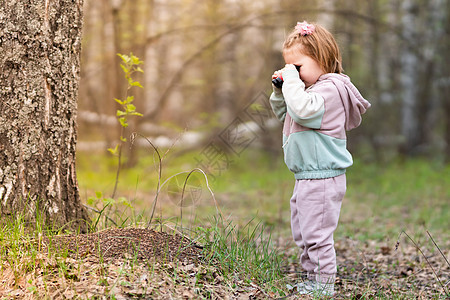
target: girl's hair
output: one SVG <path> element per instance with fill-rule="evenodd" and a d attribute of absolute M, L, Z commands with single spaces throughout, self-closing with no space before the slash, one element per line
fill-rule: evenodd
<path fill-rule="evenodd" d="M 317 61 L 325 73 L 343 73 L 342 63 L 342 59 L 338 45 L 331 33 L 321 25 L 314 24 L 314 29 L 312 33 L 305 35 L 300 34 L 298 30 L 294 29 L 287 37 L 283 45 L 283 54 L 289 51 L 298 51 L 305 55 L 307 55 Z"/>

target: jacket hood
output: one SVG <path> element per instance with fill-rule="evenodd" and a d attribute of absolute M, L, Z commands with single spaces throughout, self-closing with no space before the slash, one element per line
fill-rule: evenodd
<path fill-rule="evenodd" d="M 362 116 L 371 105 L 367 100 L 363 98 L 361 94 L 355 86 L 351 83 L 350 79 L 347 75 L 334 73 L 329 73 L 321 76 L 316 84 L 316 85 L 321 82 L 331 81 L 336 87 L 339 93 L 342 103 L 344 107 L 346 117 L 345 128 L 348 131 L 355 128 L 359 126 L 362 120 Z"/>

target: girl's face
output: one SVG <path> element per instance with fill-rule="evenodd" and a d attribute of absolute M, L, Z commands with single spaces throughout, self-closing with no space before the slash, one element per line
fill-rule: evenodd
<path fill-rule="evenodd" d="M 310 86 L 317 82 L 318 78 L 325 73 L 322 69 L 318 62 L 309 56 L 304 54 L 298 49 L 293 49 L 284 52 L 284 57 L 286 64 L 293 64 L 300 67 L 299 74 L 300 79 L 304 82 L 306 87 Z"/>

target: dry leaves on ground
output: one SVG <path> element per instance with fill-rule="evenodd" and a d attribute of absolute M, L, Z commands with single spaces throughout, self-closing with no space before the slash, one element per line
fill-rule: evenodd
<path fill-rule="evenodd" d="M 156 231 L 149 229 L 129 228 L 127 229 L 111 229 L 87 235 L 60 236 L 42 241 L 43 251 L 37 252 L 34 257 L 23 257 L 21 262 L 4 261 L 0 266 L 0 297 L 16 299 L 40 299 L 46 297 L 53 299 L 105 299 L 112 295 L 117 299 L 194 299 L 201 298 L 224 299 L 275 299 L 289 292 L 284 286 L 285 282 L 278 284 L 279 292 L 267 291 L 266 286 L 255 283 L 245 283 L 238 278 L 231 283 L 222 277 L 219 263 L 211 264 L 203 260 L 201 247 L 182 235 Z M 337 293 L 335 299 L 369 299 L 383 294 L 387 299 L 394 296 L 407 299 L 412 297 L 418 299 L 436 299 L 443 296 L 443 289 L 437 280 L 432 267 L 444 285 L 449 283 L 450 268 L 440 253 L 434 248 L 424 249 L 428 262 L 413 244 L 403 241 L 397 251 L 394 245 L 382 245 L 374 241 L 361 242 L 346 238 L 336 242 L 337 259 L 339 267 L 336 287 Z M 289 243 L 281 242 L 290 246 L 285 252 L 286 256 L 283 268 L 278 271 L 286 275 L 286 282 L 293 282 L 300 279 L 303 273 L 300 268 L 297 261 L 292 261 L 294 247 Z M 449 254 L 449 242 L 440 249 L 446 249 L 445 256 Z M 283 299 L 298 299 L 298 295 L 294 294 Z M 57 257 L 47 253 L 60 253 Z"/>
<path fill-rule="evenodd" d="M 394 298 L 407 299 L 446 299 L 443 286 L 448 292 L 450 288 L 450 265 L 434 245 L 419 246 L 426 256 L 426 259 L 413 243 L 406 239 L 402 240 L 397 250 L 395 245 L 382 244 L 378 241 L 367 241 L 363 242 L 347 238 L 336 241 L 335 245 L 337 257 L 338 271 L 335 289 L 337 293 L 334 299 L 390 299 Z M 287 272 L 291 278 L 292 282 L 306 277 L 297 262 L 291 262 Z M 450 254 L 450 241 L 447 240 L 446 244 L 440 246 L 447 258 Z"/>

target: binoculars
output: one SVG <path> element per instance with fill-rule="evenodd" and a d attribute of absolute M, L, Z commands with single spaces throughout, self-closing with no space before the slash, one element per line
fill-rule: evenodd
<path fill-rule="evenodd" d="M 272 80 L 272 82 L 274 85 L 276 87 L 281 89 L 283 84 L 283 78 L 280 76 Z M 299 73 L 300 67 L 300 66 L 295 65 L 296 68 Z"/>
<path fill-rule="evenodd" d="M 280 77 L 278 77 L 274 79 L 273 78 L 272 82 L 274 86 L 280 89 L 282 88 L 283 83 L 283 79 Z"/>

